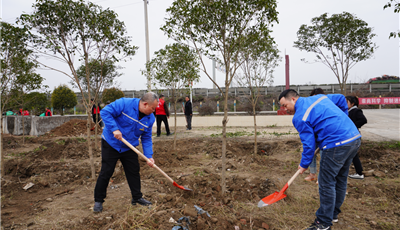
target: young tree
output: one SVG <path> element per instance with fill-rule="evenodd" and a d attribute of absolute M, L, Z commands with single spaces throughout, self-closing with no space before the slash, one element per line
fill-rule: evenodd
<path fill-rule="evenodd" d="M 197 53 L 190 49 L 187 45 L 176 43 L 167 46 L 165 48 L 155 52 L 155 56 L 151 61 L 146 64 L 147 71 L 143 71 L 154 84 L 155 86 L 159 86 L 173 90 L 172 91 L 172 97 L 174 106 L 174 110 L 177 111 L 177 100 L 181 92 L 186 89 L 186 92 L 191 83 L 199 81 L 199 63 Z M 174 132 L 174 149 L 176 149 L 176 130 L 177 114 L 175 111 L 174 119 L 175 119 Z"/>
<path fill-rule="evenodd" d="M 29 36 L 26 28 L 20 28 L 4 22 L 1 22 L 1 34 L 0 38 L 1 42 L 1 50 L 0 54 L 1 68 L 1 86 L 0 115 L 0 123 L 1 135 L 0 139 L 1 163 L 1 175 L 4 176 L 4 160 L 2 140 L 3 127 L 2 126 L 3 122 L 2 111 L 4 111 L 5 106 L 9 106 L 11 102 L 14 104 L 18 103 L 15 101 L 22 90 L 29 91 L 40 88 L 43 78 L 34 72 L 37 66 L 34 61 L 36 57 L 34 56 L 32 50 L 28 49 Z"/>
<path fill-rule="evenodd" d="M 110 103 L 113 102 L 118 99 L 124 97 L 124 93 L 119 89 L 115 87 L 111 87 L 113 88 L 104 89 L 102 95 L 102 101 L 103 103 L 110 102 Z"/>
<path fill-rule="evenodd" d="M 253 44 L 262 39 L 270 38 L 270 27 L 272 22 L 277 22 L 276 0 L 255 0 L 251 1 L 239 0 L 214 0 L 210 1 L 196 0 L 189 1 L 185 0 L 175 0 L 171 7 L 167 9 L 168 16 L 166 19 L 166 23 L 161 29 L 171 38 L 181 43 L 188 42 L 192 45 L 199 56 L 202 70 L 208 77 L 218 88 L 224 98 L 224 116 L 222 122 L 223 127 L 222 136 L 222 154 L 221 193 L 224 194 L 226 189 L 225 175 L 226 167 L 226 126 L 228 121 L 227 116 L 228 109 L 227 105 L 229 88 L 233 77 L 241 64 L 239 58 L 239 54 L 247 48 L 249 44 Z M 225 80 L 225 87 L 223 88 L 216 83 L 210 75 L 205 66 L 204 57 L 208 57 L 215 60 L 226 69 Z"/>
<path fill-rule="evenodd" d="M 116 66 L 114 62 L 111 59 L 103 61 L 101 60 L 91 60 L 89 63 L 89 80 L 90 86 L 89 88 L 87 82 L 86 77 L 86 68 L 85 64 L 81 65 L 77 70 L 77 74 L 80 84 L 86 92 L 90 87 L 92 96 L 93 94 L 95 99 L 99 98 L 101 100 L 98 96 L 100 92 L 107 88 L 111 87 L 114 83 L 116 78 L 122 75 L 122 74 L 118 72 L 118 69 L 122 69 L 122 67 Z M 78 86 L 74 80 L 70 81 L 73 87 L 78 88 Z"/>
<path fill-rule="evenodd" d="M 252 108 L 252 112 L 254 123 L 254 153 L 257 154 L 257 129 L 256 118 L 257 114 L 256 109 L 261 92 L 261 88 L 266 85 L 269 85 L 273 83 L 273 74 L 275 67 L 277 67 L 280 60 L 279 52 L 277 48 L 272 41 L 262 40 L 264 45 L 258 45 L 255 47 L 252 45 L 245 51 L 240 55 L 240 60 L 241 59 L 243 63 L 240 68 L 235 77 L 235 79 L 239 87 L 249 88 L 250 94 L 246 96 L 248 100 L 251 104 Z M 257 47 L 259 48 L 257 51 Z"/>
<path fill-rule="evenodd" d="M 385 4 L 383 8 L 385 9 L 388 8 L 393 7 L 394 9 L 393 8 L 394 13 L 400 13 L 400 4 L 399 0 L 388 0 L 390 1 L 386 3 L 388 4 Z M 400 30 L 396 31 L 398 32 L 391 32 L 389 38 L 396 38 L 397 36 L 400 37 Z"/>
<path fill-rule="evenodd" d="M 61 111 L 61 115 L 64 115 L 64 109 L 67 108 L 72 108 L 77 105 L 77 98 L 75 93 L 66 85 L 61 85 L 54 89 L 51 98 L 52 107 L 55 109 L 60 109 Z"/>
<path fill-rule="evenodd" d="M 341 89 L 341 94 L 346 94 L 346 84 L 350 69 L 359 62 L 369 59 L 373 54 L 377 46 L 371 41 L 376 35 L 372 33 L 372 29 L 366 22 L 347 12 L 339 14 L 334 14 L 329 18 L 327 12 L 311 20 L 312 25 L 308 26 L 303 24 L 297 32 L 298 40 L 294 42 L 294 46 L 301 50 L 315 53 L 317 58 L 314 62 L 321 62 L 333 71 L 337 79 Z"/>
<path fill-rule="evenodd" d="M 105 9 L 91 2 L 83 0 L 37 0 L 33 7 L 33 13 L 21 15 L 19 22 L 26 26 L 35 36 L 33 40 L 35 43 L 35 52 L 45 57 L 55 59 L 67 64 L 71 72 L 71 74 L 40 62 L 41 66 L 63 73 L 74 81 L 80 90 L 83 98 L 83 103 L 87 111 L 87 136 L 91 169 L 92 179 L 95 179 L 95 172 L 93 155 L 90 135 L 91 113 L 90 114 L 91 105 L 90 100 L 92 96 L 90 86 L 90 64 L 92 60 L 98 60 L 101 64 L 110 59 L 117 61 L 133 56 L 138 48 L 130 45 L 131 38 L 127 36 L 126 28 L 123 22 L 119 21 L 115 12 L 109 9 Z M 85 64 L 86 79 L 88 90 L 86 95 L 84 89 L 78 76 L 74 62 L 75 58 Z"/>

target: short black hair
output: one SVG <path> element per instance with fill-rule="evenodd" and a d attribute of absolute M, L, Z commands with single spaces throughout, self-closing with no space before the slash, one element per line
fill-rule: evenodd
<path fill-rule="evenodd" d="M 359 105 L 359 101 L 357 97 L 353 96 L 347 96 L 345 97 L 347 101 L 348 100 L 351 104 L 353 104 L 358 107 Z"/>
<path fill-rule="evenodd" d="M 319 94 L 325 94 L 324 90 L 320 88 L 316 88 L 312 90 L 310 94 L 310 96 L 313 96 Z"/>
<path fill-rule="evenodd" d="M 164 97 L 164 94 L 160 94 L 159 97 L 159 98 Z"/>
<path fill-rule="evenodd" d="M 286 89 L 286 90 L 282 92 L 279 96 L 278 102 L 279 101 L 280 101 L 282 97 L 288 98 L 293 97 L 298 97 L 299 95 L 295 90 L 291 89 Z"/>

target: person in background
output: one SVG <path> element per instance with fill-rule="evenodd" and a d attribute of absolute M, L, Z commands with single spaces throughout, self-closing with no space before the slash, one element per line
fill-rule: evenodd
<path fill-rule="evenodd" d="M 46 110 L 45 115 L 46 116 L 52 116 L 52 114 L 51 110 L 46 107 L 45 110 Z"/>
<path fill-rule="evenodd" d="M 186 96 L 185 99 L 186 101 L 184 109 L 184 113 L 186 118 L 187 124 L 187 129 L 185 130 L 191 130 L 192 128 L 192 112 L 193 114 L 192 109 L 192 102 L 191 104 L 189 96 Z"/>
<path fill-rule="evenodd" d="M 95 127 L 97 123 L 100 122 L 100 127 L 104 127 L 104 125 L 101 118 L 100 112 L 102 109 L 100 105 L 100 103 L 99 102 L 97 106 L 94 100 L 95 99 L 91 99 L 92 105 L 91 112 L 92 110 L 92 118 L 95 125 Z"/>
<path fill-rule="evenodd" d="M 101 161 L 101 170 L 98 177 L 94 192 L 94 197 L 95 203 L 93 209 L 95 213 L 103 211 L 103 203 L 105 200 L 110 179 L 114 172 L 115 167 L 118 160 L 122 163 L 129 187 L 131 191 L 132 198 L 131 205 L 139 204 L 145 206 L 153 204 L 144 198 L 141 190 L 140 167 L 137 154 L 120 140 L 123 138 L 133 146 L 138 146 L 140 137 L 144 155 L 150 160 L 147 164 L 151 167 L 154 165 L 152 135 L 152 129 L 155 119 L 153 114 L 158 104 L 158 96 L 152 92 L 148 92 L 140 98 L 121 98 L 106 106 L 101 112 L 102 117 L 105 123 L 105 127 L 102 134 Z"/>
<path fill-rule="evenodd" d="M 316 158 L 317 158 L 315 154 L 313 158 L 313 159 L 309 167 L 310 171 L 310 173 L 304 180 L 308 181 L 312 181 L 317 180 L 317 174 L 316 176 L 317 170 L 317 165 Z M 325 92 L 320 88 L 316 88 L 311 91 L 310 96 L 312 96 L 320 94 L 325 94 Z M 318 180 L 316 183 L 318 184 Z"/>
<path fill-rule="evenodd" d="M 354 96 L 346 96 L 347 104 L 348 102 L 349 114 L 349 118 L 354 122 L 355 126 L 359 129 L 365 124 L 367 123 L 367 120 L 363 113 L 361 109 L 358 108 L 359 102 L 358 98 Z M 364 179 L 363 170 L 362 164 L 359 158 L 359 154 L 357 153 L 352 162 L 355 168 L 356 173 L 348 176 L 350 177 L 348 178 L 357 179 Z"/>
<path fill-rule="evenodd" d="M 307 230 L 330 230 L 333 222 L 338 222 L 338 216 L 341 211 L 341 207 L 345 199 L 347 186 L 347 179 L 349 171 L 349 167 L 360 146 L 360 141 L 361 135 L 354 124 L 343 109 L 348 108 L 345 97 L 341 94 L 317 95 L 310 97 L 300 97 L 296 91 L 291 89 L 287 89 L 281 93 L 278 100 L 285 109 L 294 112 L 292 123 L 299 133 L 303 148 L 302 157 L 298 169 L 301 175 L 305 172 L 311 163 L 314 153 L 316 144 L 322 151 L 320 165 L 320 172 L 318 176 L 319 188 L 320 206 L 316 213 L 316 218 Z"/>
<path fill-rule="evenodd" d="M 167 135 L 167 136 L 171 135 L 169 126 L 168 121 L 170 114 L 166 103 L 165 102 L 165 98 L 163 94 L 160 94 L 158 105 L 155 111 L 156 116 L 157 132 L 157 137 L 160 137 L 161 131 L 161 125 L 162 121 L 164 123 Z"/>

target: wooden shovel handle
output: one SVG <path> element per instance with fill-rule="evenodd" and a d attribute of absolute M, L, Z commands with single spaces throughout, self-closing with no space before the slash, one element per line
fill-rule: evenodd
<path fill-rule="evenodd" d="M 123 143 L 124 143 L 135 152 L 144 159 L 147 161 L 145 162 L 151 162 L 147 157 L 133 146 L 123 138 L 121 139 Z M 153 164 L 153 168 L 157 169 L 160 173 L 164 175 L 171 183 L 174 183 L 174 180 L 171 178 L 162 170 L 155 164 Z"/>
<path fill-rule="evenodd" d="M 297 171 L 288 182 L 288 186 L 290 186 L 290 185 L 294 180 L 300 173 L 300 169 L 298 170 Z M 317 148 L 314 153 L 314 155 L 318 153 L 320 149 L 318 148 Z"/>

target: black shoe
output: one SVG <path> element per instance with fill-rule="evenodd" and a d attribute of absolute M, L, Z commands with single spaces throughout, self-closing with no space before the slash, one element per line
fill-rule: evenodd
<path fill-rule="evenodd" d="M 166 135 L 168 136 L 175 134 L 173 132 L 168 134 Z"/>
<path fill-rule="evenodd" d="M 102 202 L 95 202 L 93 209 L 94 212 L 97 213 L 102 212 L 103 209 Z"/>
<path fill-rule="evenodd" d="M 160 137 L 160 135 L 155 136 L 158 137 Z"/>
<path fill-rule="evenodd" d="M 132 201 L 132 205 L 136 205 L 137 203 L 141 205 L 146 206 L 152 205 L 153 204 L 149 201 L 143 198 L 140 198 L 136 200 L 133 199 Z"/>
<path fill-rule="evenodd" d="M 312 225 L 305 230 L 331 230 L 331 227 L 330 226 L 326 227 L 320 223 L 316 220 L 311 224 Z"/>
<path fill-rule="evenodd" d="M 190 130 L 188 127 L 186 130 Z"/>

